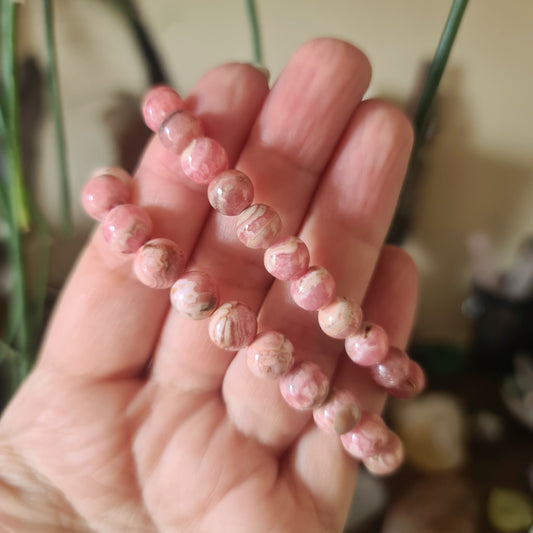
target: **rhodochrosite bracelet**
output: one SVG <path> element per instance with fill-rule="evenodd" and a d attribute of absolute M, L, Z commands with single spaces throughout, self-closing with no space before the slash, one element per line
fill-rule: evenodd
<path fill-rule="evenodd" d="M 278 379 L 281 395 L 290 406 L 299 410 L 313 410 L 313 417 L 318 427 L 328 433 L 340 435 L 343 446 L 353 456 L 362 460 L 368 469 L 377 474 L 391 473 L 402 463 L 403 449 L 399 438 L 386 427 L 381 417 L 361 409 L 355 397 L 348 390 L 331 388 L 329 378 L 315 362 L 298 360 L 293 343 L 278 331 L 257 331 L 257 316 L 244 302 L 230 301 L 220 304 L 217 284 L 207 271 L 186 271 L 186 257 L 176 243 L 164 238 L 151 238 L 152 224 L 146 209 L 131 203 L 130 176 L 120 168 L 108 167 L 95 172 L 83 189 L 82 200 L 86 212 L 101 223 L 105 240 L 115 253 L 134 255 L 133 269 L 140 282 L 155 289 L 170 289 L 171 304 L 176 311 L 194 320 L 209 318 L 209 335 L 214 344 L 223 349 L 235 351 L 245 349 L 249 371 L 259 378 Z M 158 134 L 161 144 L 180 159 L 184 174 L 194 182 L 207 186 L 207 198 L 212 207 L 224 216 L 235 217 L 237 238 L 247 247 L 264 251 L 264 267 L 273 277 L 290 283 L 290 294 L 295 303 L 303 309 L 318 312 L 318 323 L 325 334 L 336 339 L 344 339 L 347 354 L 358 365 L 369 367 L 373 380 L 399 398 L 411 398 L 424 388 L 425 378 L 420 366 L 409 358 L 403 350 L 389 345 L 387 333 L 379 325 L 363 321 L 362 309 L 355 302 L 336 294 L 335 279 L 323 266 L 310 264 L 310 255 L 306 244 L 296 235 L 282 236 L 282 219 L 272 206 L 254 202 L 254 186 L 250 177 L 236 169 L 229 169 L 227 151 L 215 140 L 205 136 L 202 122 L 186 109 L 182 98 L 169 87 L 159 86 L 148 92 L 143 105 L 144 119 L 149 128 Z"/>

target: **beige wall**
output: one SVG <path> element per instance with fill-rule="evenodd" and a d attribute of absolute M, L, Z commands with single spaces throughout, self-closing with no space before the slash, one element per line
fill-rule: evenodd
<path fill-rule="evenodd" d="M 417 208 L 417 220 L 409 246 L 420 265 L 422 285 L 418 337 L 464 340 L 467 329 L 459 309 L 469 284 L 463 241 L 472 230 L 488 230 L 494 237 L 504 260 L 508 260 L 521 237 L 533 230 L 533 158 L 532 141 L 533 107 L 530 96 L 533 79 L 533 63 L 529 55 L 533 49 L 533 3 L 529 0 L 471 0 L 441 87 L 436 135 L 424 153 L 424 182 Z M 344 38 L 362 47 L 371 59 L 374 75 L 369 95 L 385 95 L 402 104 L 409 100 L 422 64 L 431 58 L 451 2 L 440 0 L 260 0 L 257 5 L 262 24 L 265 61 L 275 76 L 298 45 L 315 36 L 329 35 Z M 75 197 L 91 168 L 113 162 L 114 155 L 101 116 L 111 104 L 113 91 L 142 92 L 145 77 L 130 35 L 119 17 L 96 0 L 56 1 L 61 73 L 69 139 L 69 158 Z M 243 0 L 137 0 L 175 82 L 185 93 L 205 70 L 227 60 L 247 61 L 250 57 L 250 44 Z M 56 172 L 50 121 L 46 122 L 43 132 L 44 143 L 41 190 L 51 220 L 57 211 L 54 189 L 49 179 Z M 42 48 L 40 3 L 28 1 L 22 9 L 25 51 Z M 71 257 L 56 258 L 55 275 L 61 278 Z M 78 208 L 75 215 L 79 229 L 90 226 Z"/>

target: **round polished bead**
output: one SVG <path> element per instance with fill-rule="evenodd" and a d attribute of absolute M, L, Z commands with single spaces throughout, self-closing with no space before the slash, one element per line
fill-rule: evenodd
<path fill-rule="evenodd" d="M 186 110 L 181 110 L 173 113 L 164 120 L 159 130 L 159 138 L 163 146 L 168 150 L 175 154 L 181 156 L 182 152 L 191 144 L 193 140 L 204 136 L 204 129 L 200 120 L 191 113 Z"/>
<path fill-rule="evenodd" d="M 345 341 L 345 348 L 348 355 L 355 363 L 361 366 L 370 366 L 380 363 L 386 356 L 389 349 L 389 342 L 387 334 L 384 329 L 376 324 L 365 322 L 357 333 L 348 336 Z"/>
<path fill-rule="evenodd" d="M 247 363 L 252 373 L 258 377 L 278 378 L 286 373 L 293 366 L 295 352 L 292 343 L 281 333 L 274 331 L 268 331 L 257 336 L 247 349 Z"/>
<path fill-rule="evenodd" d="M 103 235 L 105 240 L 113 251 L 125 254 L 131 254 L 136 252 L 149 238 L 152 228 L 152 222 L 147 212 L 142 208 L 138 206 L 130 204 L 123 204 L 115 207 L 107 214 L 102 222 Z"/>
<path fill-rule="evenodd" d="M 167 86 L 162 85 L 152 88 L 146 95 L 142 107 L 144 121 L 148 128 L 156 133 L 165 119 L 171 114 L 179 110 L 184 109 L 185 105 L 181 97 L 174 90 Z"/>
<path fill-rule="evenodd" d="M 177 280 L 172 287 L 170 294 L 171 304 L 175 310 L 194 320 L 200 320 L 208 317 L 212 315 L 218 306 L 219 296 L 218 286 L 215 282 L 207 273 L 199 271 L 191 271 L 186 273 Z"/>
<path fill-rule="evenodd" d="M 223 215 L 228 215 L 233 216 L 238 215 L 251 205 L 254 194 L 253 184 L 245 174 L 237 170 L 232 169 L 224 171 L 213 179 L 208 187 L 208 199 L 213 208 Z"/>
<path fill-rule="evenodd" d="M 237 225 L 237 234 L 240 241 L 248 247 L 255 249 L 266 249 L 277 239 L 281 231 L 282 224 L 279 216 L 275 210 L 269 206 L 262 204 L 254 204 L 249 207 L 238 216 Z"/>
<path fill-rule="evenodd" d="M 402 465 L 404 458 L 404 448 L 401 441 L 398 436 L 391 432 L 389 432 L 389 441 L 381 452 L 363 459 L 363 462 L 368 471 L 376 475 L 387 475 L 393 473 Z"/>
<path fill-rule="evenodd" d="M 309 311 L 318 310 L 330 304 L 334 298 L 336 286 L 333 276 L 324 268 L 320 266 L 313 266 L 308 269 L 305 274 L 291 283 L 290 290 L 291 295 L 295 303 L 299 306 Z"/>
<path fill-rule="evenodd" d="M 300 410 L 308 410 L 318 408 L 325 400 L 329 391 L 329 379 L 319 366 L 313 362 L 305 361 L 294 365 L 291 370 L 280 379 L 280 390 L 283 397 L 288 404 L 295 409 Z"/>
<path fill-rule="evenodd" d="M 341 442 L 348 453 L 354 457 L 361 459 L 375 455 L 383 450 L 389 439 L 391 433 L 386 426 L 381 417 L 375 414 L 367 412 L 363 412 L 359 423 L 350 431 L 341 436 Z"/>
<path fill-rule="evenodd" d="M 219 174 L 228 168 L 228 157 L 226 151 L 218 142 L 211 138 L 207 137 L 201 137 L 192 141 L 181 154 L 181 166 L 186 176 L 194 182 L 202 184 L 207 184 Z"/>
<path fill-rule="evenodd" d="M 408 374 L 405 380 L 400 383 L 397 387 L 388 387 L 387 390 L 391 395 L 401 399 L 410 399 L 417 395 L 425 388 L 426 380 L 423 369 L 414 361 L 410 360 Z"/>
<path fill-rule="evenodd" d="M 159 238 L 150 240 L 137 250 L 133 264 L 135 274 L 141 283 L 153 289 L 165 289 L 170 288 L 183 272 L 185 262 L 185 258 L 184 254 L 173 241 L 163 238 Z"/>
<path fill-rule="evenodd" d="M 264 256 L 264 264 L 267 271 L 276 278 L 285 281 L 293 280 L 298 278 L 306 272 L 309 266 L 309 262 L 310 258 L 308 248 L 302 240 L 294 236 L 288 236 L 277 241 L 266 250 Z"/>
<path fill-rule="evenodd" d="M 328 434 L 337 434 L 341 435 L 353 429 L 360 420 L 362 412 L 355 398 L 348 390 L 341 389 L 333 392 L 322 406 L 313 411 L 313 418 L 318 427 Z"/>
<path fill-rule="evenodd" d="M 256 335 L 257 325 L 256 317 L 249 307 L 242 303 L 236 301 L 232 301 L 224 304 L 218 308 L 210 319 L 209 328 L 209 335 L 214 344 L 223 349 L 228 350 L 238 350 L 250 344 Z"/>
<path fill-rule="evenodd" d="M 386 388 L 391 388 L 400 386 L 401 383 L 405 381 L 408 376 L 409 370 L 409 358 L 404 351 L 396 347 L 390 347 L 386 357 L 379 363 L 371 367 L 371 373 L 375 382 Z"/>
<path fill-rule="evenodd" d="M 359 305 L 352 301 L 342 297 L 337 297 L 332 303 L 319 310 L 318 315 L 319 324 L 324 333 L 333 338 L 343 339 L 352 334 L 356 333 L 359 329 L 362 323 L 363 317 L 362 309 Z"/>
<path fill-rule="evenodd" d="M 116 206 L 129 203 L 131 200 L 130 179 L 129 175 L 120 169 L 115 169 L 112 167 L 107 167 L 94 173 L 82 190 L 82 205 L 87 214 L 95 220 L 102 221 L 109 211 Z M 122 176 L 126 174 L 127 180 Z"/>

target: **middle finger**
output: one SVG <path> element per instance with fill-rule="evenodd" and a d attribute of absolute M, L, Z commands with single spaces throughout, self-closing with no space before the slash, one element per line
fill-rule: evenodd
<path fill-rule="evenodd" d="M 366 90 L 370 79 L 370 68 L 367 59 L 360 51 L 345 43 L 331 39 L 319 39 L 305 45 L 294 55 L 269 95 L 240 158 L 237 167 L 249 175 L 255 187 L 254 203 L 265 203 L 275 208 L 283 222 L 282 234 L 289 235 L 296 233 L 306 212 L 320 177 L 350 117 Z M 220 284 L 221 301 L 239 300 L 257 311 L 273 279 L 264 270 L 262 252 L 245 248 L 235 237 L 235 218 L 212 213 L 188 269 L 208 271 Z M 153 376 L 160 382 L 178 383 L 178 387 L 190 390 L 215 390 L 220 387 L 227 368 L 234 356 L 234 352 L 223 351 L 210 343 L 206 321 L 192 322 L 171 310 L 164 327 L 155 360 Z"/>

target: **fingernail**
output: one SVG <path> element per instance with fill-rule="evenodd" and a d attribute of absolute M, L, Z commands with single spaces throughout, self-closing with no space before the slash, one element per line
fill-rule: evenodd
<path fill-rule="evenodd" d="M 270 81 L 271 74 L 269 70 L 264 65 L 254 62 L 247 63 L 264 75 L 268 83 L 269 80 Z"/>

